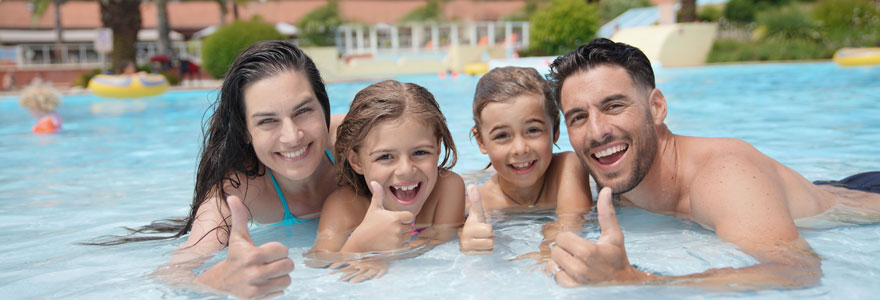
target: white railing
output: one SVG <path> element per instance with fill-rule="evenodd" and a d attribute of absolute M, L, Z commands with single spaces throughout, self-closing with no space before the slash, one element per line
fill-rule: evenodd
<path fill-rule="evenodd" d="M 395 25 L 379 24 L 375 25 L 347 24 L 340 26 L 337 31 L 336 44 L 343 56 L 370 54 L 393 54 L 442 52 L 455 45 L 480 45 L 491 46 L 500 45 L 510 50 L 522 49 L 528 46 L 529 34 L 529 22 L 476 22 L 474 23 L 408 23 Z"/>
<path fill-rule="evenodd" d="M 105 66 L 109 58 L 102 53 L 95 50 L 93 43 L 68 43 L 60 45 L 52 44 L 22 44 L 12 47 L 7 47 L 5 51 L 10 52 L 9 48 L 15 48 L 15 65 L 22 67 L 37 67 L 49 65 L 60 66 L 100 67 Z M 201 65 L 201 44 L 198 40 L 190 42 L 172 42 L 172 49 L 178 57 L 185 57 Z M 148 64 L 150 58 L 158 53 L 156 42 L 137 42 L 136 47 L 136 59 L 138 64 Z"/>

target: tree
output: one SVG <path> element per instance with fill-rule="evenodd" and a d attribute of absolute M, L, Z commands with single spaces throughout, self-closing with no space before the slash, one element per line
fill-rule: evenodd
<path fill-rule="evenodd" d="M 168 11 L 167 10 L 167 0 L 156 0 L 157 14 L 157 22 L 158 42 L 157 46 L 159 55 L 160 54 L 171 56 L 170 38 L 169 34 L 170 34 Z"/>
<path fill-rule="evenodd" d="M 686 22 L 693 22 L 697 21 L 696 8 L 696 0 L 681 0 L 681 9 L 680 13 L 681 13 L 679 22 L 685 23 Z"/>
<path fill-rule="evenodd" d="M 541 7 L 530 18 L 531 27 L 530 38 L 530 53 L 540 55 L 560 55 L 572 50 L 594 38 L 600 24 L 597 5 L 579 0 L 552 0 L 549 4 Z"/>
<path fill-rule="evenodd" d="M 111 55 L 112 68 L 116 73 L 120 73 L 126 62 L 136 63 L 136 45 L 138 32 L 141 28 L 141 21 L 140 0 L 99 0 L 102 25 L 113 30 L 113 51 Z"/>
<path fill-rule="evenodd" d="M 300 39 L 301 43 L 305 46 L 331 46 L 335 44 L 334 36 L 336 28 L 344 22 L 338 7 L 337 0 L 330 0 L 327 5 L 316 8 L 300 19 L 296 26 L 301 30 Z"/>
<path fill-rule="evenodd" d="M 56 37 L 56 47 L 55 51 L 60 51 L 63 43 L 63 27 L 60 20 L 62 20 L 60 6 L 66 2 L 66 0 L 31 0 L 30 4 L 34 6 L 33 13 L 33 17 L 34 21 L 40 18 L 45 12 L 50 3 L 53 3 L 54 13 L 54 29 Z M 59 54 L 57 57 L 61 57 Z"/>

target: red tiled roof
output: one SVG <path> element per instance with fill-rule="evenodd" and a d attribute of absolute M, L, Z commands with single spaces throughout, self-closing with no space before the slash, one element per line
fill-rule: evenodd
<path fill-rule="evenodd" d="M 347 20 L 366 23 L 394 23 L 414 9 L 422 6 L 427 2 L 423 0 L 341 0 L 339 3 L 341 12 Z M 284 22 L 293 24 L 313 9 L 326 4 L 327 0 L 268 0 L 263 3 L 257 2 L 250 2 L 238 9 L 240 19 L 249 19 L 255 15 L 260 15 L 264 21 L 271 23 Z M 447 18 L 468 21 L 496 20 L 524 6 L 524 0 L 453 0 L 444 4 L 444 12 Z M 168 2 L 169 23 L 172 29 L 179 31 L 192 31 L 220 23 L 220 10 L 217 3 L 212 1 Z M 51 5 L 37 22 L 32 22 L 32 13 L 28 8 L 28 1 L 7 1 L 0 1 L 0 28 L 11 29 L 50 29 L 54 27 L 54 10 Z M 65 28 L 101 28 L 100 9 L 97 1 L 68 1 L 61 6 L 62 24 Z M 142 28 L 154 28 L 156 23 L 156 10 L 153 2 L 141 3 L 141 13 L 143 17 Z M 231 5 L 227 15 L 227 21 L 232 21 L 233 17 Z"/>

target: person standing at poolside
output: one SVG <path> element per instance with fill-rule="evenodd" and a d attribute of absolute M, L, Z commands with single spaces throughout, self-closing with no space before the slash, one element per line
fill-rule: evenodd
<path fill-rule="evenodd" d="M 655 88 L 654 75 L 647 57 L 638 48 L 604 39 L 597 39 L 555 60 L 551 66 L 551 77 L 573 148 L 601 188 L 597 202 L 598 218 L 602 231 L 599 241 L 591 242 L 570 232 L 560 233 L 546 268 L 559 284 L 567 287 L 594 284 L 669 284 L 731 289 L 795 288 L 818 285 L 822 275 L 820 258 L 800 235 L 796 226 L 818 219 L 830 220 L 846 224 L 870 223 L 880 220 L 880 195 L 865 191 L 880 192 L 880 173 L 865 173 L 828 185 L 813 184 L 793 170 L 766 156 L 749 144 L 738 139 L 688 137 L 673 134 L 664 123 L 667 112 L 666 101 L 661 91 Z M 622 203 L 650 211 L 689 219 L 715 232 L 721 239 L 732 243 L 757 260 L 758 264 L 742 268 L 711 269 L 702 273 L 680 276 L 661 276 L 642 271 L 629 264 L 623 243 L 624 239 L 611 202 L 612 196 Z"/>
<path fill-rule="evenodd" d="M 258 42 L 242 52 L 227 72 L 205 134 L 198 167 L 193 201 L 189 217 L 179 224 L 155 223 L 135 232 L 177 232 L 169 237 L 129 237 L 118 239 L 115 243 L 180 237 L 189 233 L 188 239 L 173 253 L 170 261 L 154 272 L 162 279 L 189 288 L 195 283 L 213 292 L 248 298 L 268 297 L 280 294 L 291 282 L 289 274 L 295 267 L 288 255 L 288 248 L 280 243 L 272 242 L 257 246 L 251 241 L 247 226 L 249 216 L 254 222 L 266 224 L 276 223 L 291 225 L 317 218 L 327 197 L 337 188 L 333 159 L 328 149 L 332 147 L 335 130 L 342 116 L 331 116 L 328 97 L 321 77 L 313 61 L 294 45 L 281 41 Z M 229 250 L 225 259 L 200 274 L 194 274 L 193 270 L 199 268 L 216 252 L 228 246 Z"/>

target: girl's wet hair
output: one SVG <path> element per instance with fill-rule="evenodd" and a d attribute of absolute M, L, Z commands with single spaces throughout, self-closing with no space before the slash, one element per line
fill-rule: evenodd
<path fill-rule="evenodd" d="M 560 123 L 560 116 L 558 107 L 555 101 L 548 81 L 533 68 L 528 68 L 509 66 L 494 69 L 482 76 L 477 85 L 473 102 L 473 117 L 475 124 L 473 128 L 473 133 L 478 134 L 481 121 L 481 111 L 491 102 L 503 102 L 521 95 L 535 95 L 543 98 L 543 110 L 549 116 L 552 127 L 551 136 L 555 136 L 559 131 Z"/>
<path fill-rule="evenodd" d="M 226 74 L 218 98 L 208 110 L 214 112 L 203 126 L 204 134 L 190 214 L 185 218 L 175 218 L 158 221 L 138 229 L 128 229 L 133 233 L 176 233 L 170 236 L 133 236 L 116 237 L 106 241 L 86 244 L 112 245 L 133 241 L 142 241 L 181 237 L 190 231 L 199 208 L 206 200 L 216 195 L 219 202 L 217 208 L 228 206 L 225 201 L 228 194 L 224 188 L 239 188 L 243 174 L 247 178 L 254 178 L 265 174 L 265 168 L 257 157 L 253 147 L 249 142 L 249 133 L 246 126 L 244 90 L 260 80 L 290 71 L 299 72 L 305 76 L 323 110 L 326 125 L 329 131 L 330 117 L 329 101 L 323 81 L 315 64 L 301 49 L 286 41 L 264 41 L 253 44 L 239 55 Z M 213 230 L 220 241 L 224 243 L 228 237 L 231 224 L 224 220 Z"/>
<path fill-rule="evenodd" d="M 440 110 L 439 105 L 433 96 L 427 89 L 412 83 L 403 83 L 392 80 L 387 80 L 370 85 L 357 93 L 351 105 L 348 113 L 338 128 L 334 154 L 337 159 L 336 166 L 340 184 L 347 184 L 353 187 L 357 193 L 370 196 L 371 192 L 363 175 L 357 173 L 352 167 L 347 154 L 359 151 L 361 143 L 372 129 L 381 122 L 399 120 L 403 118 L 411 118 L 420 122 L 433 129 L 435 137 L 440 138 L 445 153 L 439 165 L 439 169 L 448 170 L 454 166 L 457 160 L 456 149 L 445 118 Z"/>

